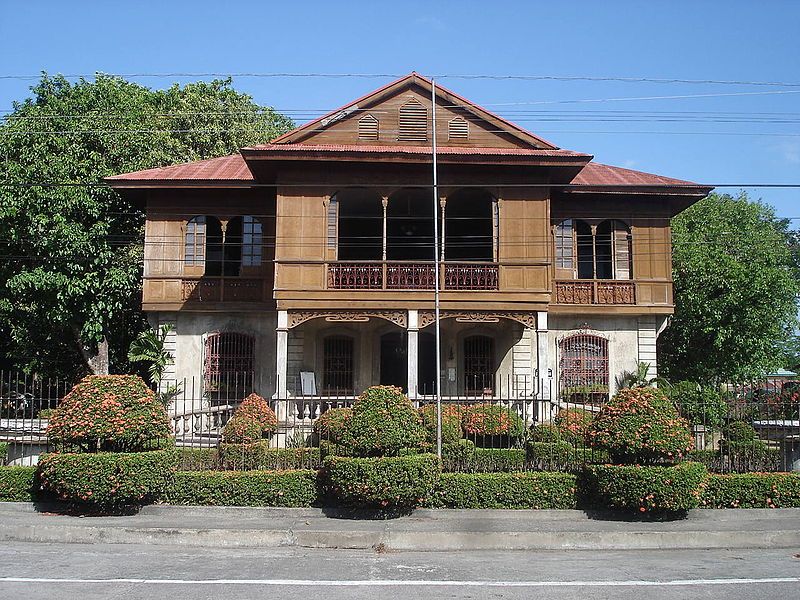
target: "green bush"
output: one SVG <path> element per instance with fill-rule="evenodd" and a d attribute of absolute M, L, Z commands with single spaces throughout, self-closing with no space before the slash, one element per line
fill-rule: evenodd
<path fill-rule="evenodd" d="M 447 472 L 483 473 L 521 471 L 525 469 L 525 453 L 524 449 L 492 448 L 473 448 L 473 452 L 457 457 L 450 453 L 445 453 L 443 448 L 443 469 Z"/>
<path fill-rule="evenodd" d="M 800 474 L 792 473 L 769 474 L 761 473 L 748 473 L 744 474 L 730 474 L 726 475 L 714 474 L 709 477 L 701 501 L 702 507 L 715 508 L 767 508 L 800 507 Z"/>
<path fill-rule="evenodd" d="M 525 424 L 515 411 L 499 405 L 485 403 L 468 406 L 464 409 L 462 420 L 462 426 L 465 434 L 479 441 L 485 441 L 486 438 L 499 437 L 517 438 L 523 436 L 525 432 Z"/>
<path fill-rule="evenodd" d="M 611 400 L 602 407 L 600 412 L 593 422 L 591 432 L 594 445 L 608 450 L 612 461 L 627 464 L 637 463 L 644 464 L 678 461 L 688 452 L 693 449 L 693 440 L 686 420 L 678 416 L 677 411 L 672 403 L 660 390 L 652 388 L 634 388 L 620 390 Z"/>
<path fill-rule="evenodd" d="M 592 423 L 595 415 L 592 411 L 574 407 L 559 410 L 554 420 L 554 423 L 559 433 L 560 439 L 574 446 L 584 446 L 589 444 Z"/>
<path fill-rule="evenodd" d="M 29 502 L 34 500 L 35 494 L 34 488 L 36 467 L 0 467 L 0 501 L 5 502 Z"/>
<path fill-rule="evenodd" d="M 681 381 L 667 388 L 667 394 L 677 407 L 681 414 L 691 425 L 703 425 L 714 430 L 718 430 L 723 426 L 728 410 L 728 406 L 720 392 L 711 387 L 703 386 L 697 383 L 689 381 Z"/>
<path fill-rule="evenodd" d="M 439 508 L 470 509 L 574 509 L 577 505 L 577 483 L 575 474 L 542 472 L 536 473 L 512 472 L 514 473 L 442 473 L 440 484 L 425 506 Z"/>
<path fill-rule="evenodd" d="M 234 415 L 224 427 L 222 435 L 223 442 L 229 444 L 252 444 L 257 442 L 262 439 L 262 427 L 257 421 L 246 416 L 240 416 Z"/>
<path fill-rule="evenodd" d="M 173 449 L 136 453 L 55 453 L 42 455 L 38 464 L 38 473 L 43 489 L 53 493 L 63 500 L 95 506 L 102 509 L 111 509 L 133 505 L 142 505 L 159 499 L 172 484 L 178 456 Z"/>
<path fill-rule="evenodd" d="M 200 448 L 188 447 L 176 448 L 178 470 L 185 471 L 196 471 L 215 470 L 219 468 L 220 457 L 217 447 Z"/>
<path fill-rule="evenodd" d="M 313 431 L 319 436 L 320 440 L 337 444 L 341 443 L 348 423 L 352 415 L 352 408 L 332 408 L 321 414 L 314 422 L 313 427 Z"/>
<path fill-rule="evenodd" d="M 175 476 L 175 481 L 165 496 L 167 504 L 182 505 L 306 507 L 318 502 L 317 483 L 317 473 L 312 470 L 289 470 L 287 471 L 210 471 L 178 472 Z"/>
<path fill-rule="evenodd" d="M 539 424 L 530 428 L 529 441 L 545 443 L 557 443 L 562 441 L 561 433 L 555 424 Z"/>
<path fill-rule="evenodd" d="M 271 448 L 267 440 L 250 444 L 229 444 L 225 443 L 220 446 L 221 466 L 223 470 L 274 470 L 297 469 L 318 469 L 321 464 L 319 448 L 302 447 L 298 448 Z"/>
<path fill-rule="evenodd" d="M 561 471 L 574 469 L 577 463 L 575 447 L 568 443 L 563 441 L 551 443 L 552 442 L 541 442 L 529 441 L 526 445 L 526 460 L 529 467 L 534 470 L 539 471 Z"/>
<path fill-rule="evenodd" d="M 445 464 L 445 470 L 455 470 L 446 465 L 464 464 L 472 460 L 476 450 L 476 446 L 472 441 L 465 439 L 460 439 L 458 441 L 442 445 L 442 457 Z"/>
<path fill-rule="evenodd" d="M 410 509 L 418 506 L 430 496 L 438 484 L 441 472 L 441 463 L 435 455 L 427 454 L 419 454 L 414 456 L 373 458 L 353 458 L 329 456 L 324 459 L 322 472 L 326 488 L 331 496 L 342 504 L 369 507 L 401 509 Z"/>
<path fill-rule="evenodd" d="M 725 439 L 730 442 L 751 442 L 757 438 L 757 435 L 755 429 L 747 423 L 743 421 L 732 421 L 724 427 L 723 432 Z"/>
<path fill-rule="evenodd" d="M 0 442 L 0 466 L 4 465 L 8 457 L 8 452 L 9 444 L 6 442 Z"/>
<path fill-rule="evenodd" d="M 463 410 L 459 405 L 449 404 L 443 404 L 441 408 L 442 422 L 442 445 L 449 444 L 456 442 L 462 438 L 462 428 L 461 423 Z M 422 418 L 422 423 L 427 433 L 427 442 L 435 447 L 437 443 L 437 405 L 435 403 L 426 405 L 418 409 Z"/>
<path fill-rule="evenodd" d="M 277 416 L 265 399 L 254 393 L 252 393 L 244 399 L 234 413 L 234 417 L 247 418 L 252 420 L 259 424 L 262 435 L 259 437 L 267 437 L 272 434 L 277 430 Z"/>
<path fill-rule="evenodd" d="M 169 418 L 163 406 L 140 377 L 129 375 L 117 375 L 99 376 L 92 375 L 86 377 L 67 394 L 49 418 L 46 431 L 50 442 L 62 448 L 93 452 L 98 451 L 133 452 L 159 447 L 154 442 L 171 439 L 171 428 Z"/>
<path fill-rule="evenodd" d="M 367 389 L 354 403 L 352 415 L 347 424 L 342 443 L 354 456 L 366 457 L 383 456 L 398 456 L 405 448 L 418 448 L 425 439 L 425 431 L 422 426 L 419 413 L 399 388 L 392 386 L 374 386 Z"/>
<path fill-rule="evenodd" d="M 682 511 L 698 507 L 702 493 L 702 487 L 708 475 L 707 470 L 703 464 L 686 462 L 676 466 L 600 465 L 587 466 L 585 471 L 587 491 L 600 506 L 609 508 L 643 512 Z"/>

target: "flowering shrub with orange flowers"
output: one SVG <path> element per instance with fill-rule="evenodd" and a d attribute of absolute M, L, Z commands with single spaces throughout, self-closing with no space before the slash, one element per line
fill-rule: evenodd
<path fill-rule="evenodd" d="M 345 429 L 352 415 L 352 409 L 348 408 L 331 408 L 324 412 L 314 421 L 313 430 L 319 437 L 323 441 L 330 442 L 336 444 L 341 443 Z"/>
<path fill-rule="evenodd" d="M 607 449 L 613 462 L 627 464 L 649 464 L 679 462 L 694 446 L 687 421 L 679 416 L 675 406 L 660 390 L 653 388 L 621 389 L 609 402 L 604 405 L 592 424 L 591 433 L 593 445 Z"/>
<path fill-rule="evenodd" d="M 222 440 L 224 444 L 254 444 L 262 439 L 262 430 L 260 425 L 256 420 L 236 415 L 230 419 L 223 429 Z"/>
<path fill-rule="evenodd" d="M 502 436 L 519 437 L 525 432 L 525 425 L 521 418 L 514 412 L 502 406 L 485 403 L 465 407 L 462 423 L 464 432 L 469 436 Z"/>
<path fill-rule="evenodd" d="M 594 415 L 591 411 L 579 408 L 567 408 L 559 410 L 554 420 L 555 425 L 560 435 L 562 440 L 570 443 L 577 447 L 586 446 L 590 441 L 590 437 L 591 427 Z"/>
<path fill-rule="evenodd" d="M 49 418 L 46 432 L 49 440 L 58 448 L 90 452 L 110 451 L 119 452 L 134 452 L 155 447 L 172 438 L 169 418 L 163 406 L 140 377 L 132 375 L 108 375 L 104 376 L 87 376 L 67 394 Z"/>
<path fill-rule="evenodd" d="M 262 435 L 266 435 L 274 433 L 277 429 L 277 416 L 265 399 L 254 393 L 252 393 L 245 398 L 235 412 L 236 417 L 254 420 L 261 427 Z"/>
<path fill-rule="evenodd" d="M 463 408 L 455 404 L 442 404 L 441 408 L 442 438 L 442 444 L 451 444 L 456 442 L 462 438 L 462 422 Z M 437 406 L 434 402 L 424 406 L 419 409 L 423 425 L 427 432 L 427 442 L 435 446 L 437 442 L 437 431 L 438 427 L 437 420 Z"/>

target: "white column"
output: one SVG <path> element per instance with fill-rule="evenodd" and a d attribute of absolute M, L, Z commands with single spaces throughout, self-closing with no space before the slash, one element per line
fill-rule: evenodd
<path fill-rule="evenodd" d="M 407 374 L 408 396 L 411 400 L 417 397 L 418 387 L 418 375 L 417 371 L 418 363 L 418 333 L 419 331 L 418 310 L 408 310 L 407 337 Z"/>
<path fill-rule="evenodd" d="M 288 311 L 284 310 L 278 311 L 276 334 L 276 388 L 275 399 L 284 400 L 288 397 L 287 374 L 288 370 L 287 366 L 288 362 Z M 285 407 L 278 405 L 279 410 L 285 410 Z"/>
<path fill-rule="evenodd" d="M 552 370 L 549 353 L 548 314 L 546 311 L 539 311 L 536 316 L 537 356 L 537 361 L 538 383 L 541 388 L 540 399 L 549 401 L 551 380 L 554 374 Z"/>

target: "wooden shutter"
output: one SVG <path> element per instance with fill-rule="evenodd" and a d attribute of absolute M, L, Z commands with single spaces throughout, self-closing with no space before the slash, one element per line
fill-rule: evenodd
<path fill-rule="evenodd" d="M 623 223 L 615 222 L 612 233 L 613 237 L 614 257 L 614 278 L 620 280 L 626 280 L 631 279 L 631 252 L 630 235 L 628 229 Z"/>
<path fill-rule="evenodd" d="M 425 141 L 428 139 L 427 132 L 427 109 L 420 102 L 415 99 L 411 99 L 399 109 L 399 114 L 398 141 Z"/>
<path fill-rule="evenodd" d="M 370 114 L 367 114 L 360 118 L 358 122 L 358 139 L 363 140 L 379 140 L 379 120 Z"/>
<path fill-rule="evenodd" d="M 450 140 L 469 140 L 469 123 L 462 117 L 455 117 L 448 122 L 448 136 Z"/>

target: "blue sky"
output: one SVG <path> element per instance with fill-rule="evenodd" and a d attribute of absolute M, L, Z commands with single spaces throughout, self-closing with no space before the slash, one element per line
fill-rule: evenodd
<path fill-rule="evenodd" d="M 30 75 L 44 70 L 53 73 L 153 73 L 220 72 L 371 73 L 402 74 L 414 70 L 426 74 L 601 76 L 787 82 L 800 83 L 800 1 L 556 2 L 523 1 L 281 2 L 196 1 L 79 2 L 4 2 L 0 20 L 1 75 Z M 593 153 L 598 161 L 700 182 L 717 183 L 800 183 L 800 87 L 733 85 L 472 79 L 441 77 L 438 82 L 565 148 Z M 256 101 L 288 112 L 331 109 L 385 83 L 389 78 L 240 78 L 235 79 L 235 88 L 250 93 Z M 800 189 L 752 190 L 784 216 L 800 217 Z M 9 110 L 13 100 L 27 97 L 30 80 L 0 79 L 0 110 Z M 136 77 L 137 81 L 157 88 L 188 79 Z M 656 96 L 696 96 L 666 99 L 610 100 Z"/>

